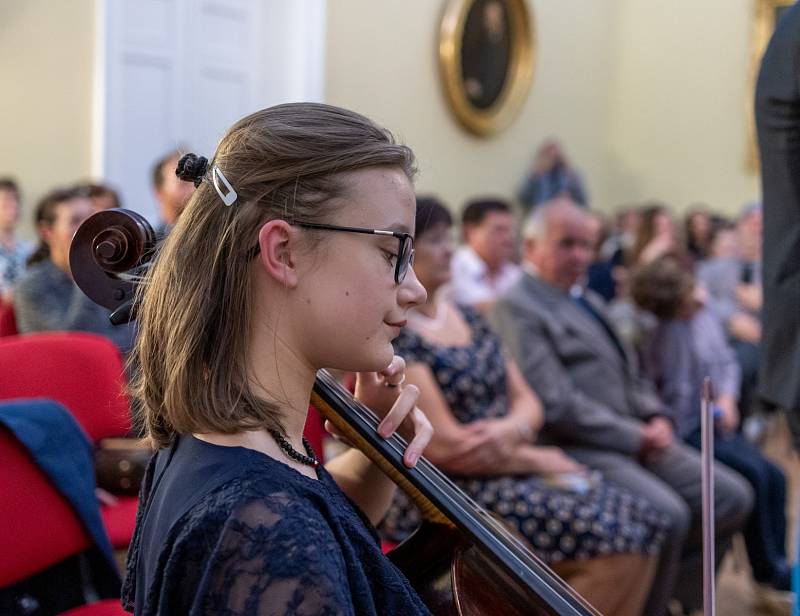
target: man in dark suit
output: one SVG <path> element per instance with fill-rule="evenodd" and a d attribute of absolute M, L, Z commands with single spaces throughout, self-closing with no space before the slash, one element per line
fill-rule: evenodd
<path fill-rule="evenodd" d="M 800 72 L 800 5 L 796 4 L 781 17 L 763 59 L 756 90 L 756 121 L 760 148 L 764 214 L 762 335 L 759 386 L 763 398 L 787 410 L 796 448 L 800 449 Z"/>
<path fill-rule="evenodd" d="M 658 397 L 651 383 L 640 374 L 634 353 L 628 350 L 606 317 L 601 299 L 575 286 L 585 275 L 592 256 L 591 237 L 585 213 L 573 204 L 563 200 L 540 206 L 524 224 L 524 275 L 495 305 L 491 319 L 532 387 L 545 406 L 545 424 L 541 438 L 557 443 L 590 468 L 600 470 L 608 479 L 644 497 L 669 518 L 668 536 L 663 547 L 655 582 L 644 613 L 661 616 L 674 592 L 688 609 L 699 606 L 701 591 L 701 548 L 699 528 L 701 508 L 700 454 L 674 439 L 669 412 Z M 752 492 L 742 476 L 718 464 L 715 470 L 715 514 L 720 557 L 728 539 L 744 525 L 752 505 Z"/>

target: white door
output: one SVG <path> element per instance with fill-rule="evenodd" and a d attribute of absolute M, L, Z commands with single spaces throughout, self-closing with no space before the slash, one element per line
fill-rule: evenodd
<path fill-rule="evenodd" d="M 211 158 L 222 134 L 234 121 L 248 113 L 270 105 L 293 100 L 323 100 L 325 0 L 97 0 L 97 52 L 95 78 L 93 156 L 94 175 L 120 190 L 125 207 L 139 211 L 155 223 L 159 218 L 150 180 L 153 163 L 172 149 L 187 149 Z"/>

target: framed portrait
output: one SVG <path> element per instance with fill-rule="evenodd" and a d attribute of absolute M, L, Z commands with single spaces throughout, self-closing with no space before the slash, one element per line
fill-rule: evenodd
<path fill-rule="evenodd" d="M 440 29 L 439 58 L 444 90 L 449 104 L 458 121 L 469 131 L 480 136 L 489 136 L 507 127 L 518 114 L 528 95 L 532 81 L 535 49 L 533 19 L 525 0 L 447 0 Z"/>
<path fill-rule="evenodd" d="M 755 0 L 752 31 L 751 52 L 751 62 L 748 84 L 746 107 L 748 134 L 748 149 L 746 159 L 746 165 L 752 171 L 757 171 L 759 167 L 759 157 L 754 112 L 755 87 L 762 58 L 776 25 L 783 14 L 794 4 L 796 0 Z"/>

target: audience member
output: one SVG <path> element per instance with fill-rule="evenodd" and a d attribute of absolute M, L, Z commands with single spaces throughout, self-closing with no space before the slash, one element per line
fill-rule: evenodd
<path fill-rule="evenodd" d="M 707 207 L 703 204 L 696 204 L 691 206 L 684 219 L 687 249 L 690 257 L 696 262 L 706 259 L 710 253 L 711 238 L 713 229 L 712 218 Z"/>
<path fill-rule="evenodd" d="M 709 253 L 707 259 L 697 264 L 697 269 L 703 269 L 705 261 L 715 259 L 728 259 L 736 257 L 738 251 L 737 232 L 735 224 L 721 219 L 714 227 L 711 233 L 709 247 Z"/>
<path fill-rule="evenodd" d="M 768 460 L 737 431 L 739 420 L 738 402 L 740 373 L 735 354 L 728 344 L 722 327 L 714 315 L 704 308 L 705 292 L 702 286 L 696 284 L 694 276 L 673 259 L 663 258 L 642 267 L 633 275 L 632 296 L 638 305 L 656 316 L 658 325 L 647 352 L 649 370 L 657 385 L 662 398 L 670 409 L 678 436 L 698 450 L 701 445 L 701 402 L 704 377 L 711 376 L 715 396 L 714 403 L 717 411 L 714 453 L 717 459 L 742 474 L 752 486 L 755 496 L 754 509 L 743 531 L 755 581 L 788 592 L 790 585 L 790 572 L 786 557 L 786 482 L 782 471 Z"/>
<path fill-rule="evenodd" d="M 114 189 L 107 185 L 99 183 L 87 183 L 79 186 L 80 189 L 85 190 L 87 195 L 90 199 L 93 213 L 110 209 L 122 208 L 121 200 L 118 193 Z"/>
<path fill-rule="evenodd" d="M 462 215 L 462 228 L 464 243 L 455 253 L 452 260 L 452 292 L 454 299 L 460 303 L 471 305 L 480 310 L 486 312 L 501 293 L 507 289 L 516 281 L 520 274 L 519 266 L 513 261 L 516 251 L 514 218 L 509 206 L 505 201 L 494 199 L 484 199 L 468 202 Z"/>
<path fill-rule="evenodd" d="M 748 205 L 743 211 L 736 225 L 736 255 L 716 257 L 700 264 L 697 271 L 698 278 L 710 293 L 709 307 L 723 324 L 734 348 L 742 373 L 740 404 L 744 416 L 749 414 L 755 402 L 761 334 L 760 314 L 762 301 L 761 262 L 762 211 L 759 205 Z"/>
<path fill-rule="evenodd" d="M 14 284 L 24 269 L 25 262 L 31 250 L 29 243 L 15 237 L 15 231 L 21 211 L 20 200 L 20 193 L 16 182 L 10 178 L 0 178 L 0 302 L 10 301 Z"/>
<path fill-rule="evenodd" d="M 35 221 L 39 237 L 39 245 L 28 261 L 28 268 L 16 284 L 13 298 L 18 329 L 22 332 L 31 332 L 55 330 L 76 330 L 94 332 L 108 337 L 125 353 L 131 348 L 133 340 L 133 326 L 114 326 L 110 323 L 108 310 L 92 302 L 72 280 L 69 259 L 69 251 L 72 238 L 79 225 L 92 213 L 91 203 L 83 191 L 74 188 L 53 190 L 39 202 L 35 212 Z"/>
<path fill-rule="evenodd" d="M 613 231 L 605 241 L 600 250 L 601 257 L 609 260 L 613 259 L 618 263 L 623 263 L 623 255 L 628 253 L 632 248 L 638 235 L 641 224 L 642 213 L 638 207 L 631 205 L 626 205 L 618 208 L 614 220 Z"/>
<path fill-rule="evenodd" d="M 542 436 L 562 445 L 569 454 L 588 467 L 602 471 L 607 479 L 647 499 L 657 510 L 669 516 L 669 524 L 656 578 L 644 613 L 651 615 L 663 615 L 674 590 L 686 608 L 698 606 L 700 598 L 701 545 L 697 531 L 701 510 L 700 460 L 697 452 L 674 439 L 669 410 L 658 397 L 651 382 L 642 376 L 635 355 L 627 349 L 606 318 L 601 299 L 575 286 L 584 277 L 591 258 L 590 238 L 583 210 L 564 202 L 538 208 L 524 225 L 523 276 L 495 305 L 492 320 L 532 389 L 541 397 L 546 413 Z M 715 470 L 715 506 L 718 554 L 724 554 L 725 544 L 744 524 L 752 505 L 752 492 L 742 477 L 720 465 Z"/>
<path fill-rule="evenodd" d="M 685 257 L 685 252 L 679 241 L 675 223 L 669 210 L 666 206 L 656 203 L 649 203 L 643 207 L 637 236 L 632 248 L 626 256 L 627 263 L 629 267 L 647 263 L 666 255 L 680 256 Z"/>
<path fill-rule="evenodd" d="M 434 199 L 417 198 L 414 272 L 427 291 L 428 302 L 408 311 L 408 324 L 395 342 L 396 352 L 406 359 L 406 379 L 420 390 L 418 401 L 436 430 L 425 455 L 486 508 L 494 512 L 528 539 L 536 552 L 604 614 L 640 616 L 650 587 L 665 523 L 645 500 L 605 482 L 598 474 L 593 475 L 558 448 L 535 445 L 542 418 L 541 404 L 482 316 L 470 307 L 453 304 L 441 290 L 450 278 L 450 259 L 452 255 L 451 218 L 446 208 Z M 402 540 L 421 523 L 420 513 L 404 494 L 397 495 L 383 527 L 392 540 Z"/>
<path fill-rule="evenodd" d="M 619 263 L 612 258 L 603 258 L 602 249 L 610 235 L 608 221 L 600 212 L 591 211 L 587 213 L 593 256 L 592 262 L 587 271 L 587 287 L 600 295 L 606 302 L 611 301 L 617 294 L 617 282 L 615 276 Z"/>
<path fill-rule="evenodd" d="M 597 265 L 590 267 L 588 274 L 587 287 L 602 296 L 608 303 L 619 297 L 627 297 L 628 275 L 628 269 L 625 258 L 632 248 L 636 240 L 641 224 L 641 212 L 638 208 L 631 206 L 623 206 L 616 212 L 614 229 L 604 241 L 597 252 L 596 261 Z"/>
<path fill-rule="evenodd" d="M 177 151 L 173 151 L 166 154 L 154 164 L 152 172 L 152 186 L 159 204 L 161 220 L 161 224 L 156 228 L 156 237 L 163 238 L 170 232 L 195 189 L 194 184 L 180 181 L 175 172 L 181 153 Z"/>
<path fill-rule="evenodd" d="M 572 167 L 557 140 L 551 139 L 544 142 L 538 150 L 533 167 L 518 195 L 519 200 L 523 207 L 523 211 L 526 215 L 539 204 L 549 201 L 559 196 L 565 196 L 582 205 L 586 206 L 588 202 L 586 191 L 581 177 Z"/>

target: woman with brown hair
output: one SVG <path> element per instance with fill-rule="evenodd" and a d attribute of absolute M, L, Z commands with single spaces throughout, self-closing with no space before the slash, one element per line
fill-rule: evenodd
<path fill-rule="evenodd" d="M 77 228 L 91 213 L 91 205 L 86 193 L 78 188 L 58 188 L 47 193 L 37 204 L 34 220 L 39 237 L 39 244 L 27 260 L 28 267 L 16 283 L 13 299 L 16 320 L 19 331 L 25 333 L 48 331 L 87 331 L 108 337 L 122 352 L 128 352 L 132 346 L 135 330 L 131 325 L 116 327 L 109 322 L 109 311 L 88 298 L 73 281 L 69 257 L 70 243 Z"/>
<path fill-rule="evenodd" d="M 657 511 L 641 498 L 610 484 L 566 454 L 561 448 L 537 443 L 537 435 L 545 419 L 541 403 L 485 319 L 473 308 L 453 302 L 448 295 L 453 250 L 450 213 L 437 199 L 420 197 L 417 202 L 415 271 L 428 293 L 428 301 L 409 311 L 409 324 L 395 341 L 396 351 L 407 360 L 407 380 L 420 389 L 420 401 L 436 430 L 426 456 L 481 505 L 498 516 L 528 541 L 536 554 L 602 613 L 623 616 L 640 616 L 651 586 L 658 554 L 663 541 L 665 524 Z M 400 492 L 381 528 L 387 538 L 400 542 L 421 523 L 420 511 Z"/>
<path fill-rule="evenodd" d="M 641 214 L 641 219 L 636 240 L 626 259 L 628 266 L 633 267 L 651 262 L 666 255 L 680 256 L 684 259 L 684 250 L 680 243 L 675 223 L 669 210 L 666 206 L 658 203 L 649 203 L 644 205 Z"/>
<path fill-rule="evenodd" d="M 316 370 L 326 367 L 357 371 L 356 397 L 384 417 L 377 431 L 386 437 L 402 425 L 410 440 L 403 461 L 413 467 L 431 436 L 432 427 L 415 405 L 416 388 L 404 385 L 404 362 L 393 354 L 392 342 L 404 324 L 406 311 L 426 298 L 411 268 L 415 209 L 413 153 L 365 117 L 333 106 L 306 103 L 282 105 L 259 111 L 237 122 L 222 140 L 211 162 L 190 154 L 180 159 L 177 174 L 198 186 L 156 260 L 141 293 L 138 309 L 140 331 L 133 358 L 139 373 L 131 388 L 148 438 L 158 449 L 143 483 L 136 534 L 130 549 L 123 604 L 137 614 L 415 614 L 428 612 L 403 575 L 383 555 L 371 525 L 380 520 L 394 495 L 394 485 L 358 450 L 349 450 L 322 467 L 301 436 Z"/>

